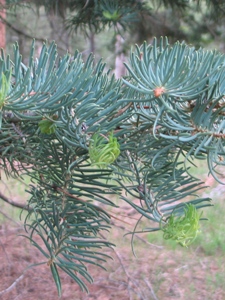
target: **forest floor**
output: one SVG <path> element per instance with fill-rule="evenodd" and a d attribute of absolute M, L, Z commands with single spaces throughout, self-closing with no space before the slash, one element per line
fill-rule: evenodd
<path fill-rule="evenodd" d="M 103 264 L 106 270 L 93 266 L 87 267 L 94 280 L 94 284 L 88 284 L 89 294 L 82 292 L 76 284 L 65 274 L 61 274 L 62 282 L 62 300 L 140 300 L 160 300 L 177 299 L 188 300 L 192 299 L 199 300 L 225 300 L 225 241 L 223 216 L 225 211 L 225 204 L 221 204 L 214 209 L 210 208 L 215 215 L 210 215 L 212 221 L 193 245 L 188 248 L 184 248 L 172 242 L 163 241 L 161 232 L 142 235 L 135 239 L 135 246 L 136 258 L 132 252 L 129 236 L 123 237 L 126 232 L 125 227 L 133 228 L 117 220 L 112 230 L 106 237 L 111 241 L 117 244 L 117 247 L 109 249 L 103 252 L 113 257 Z M 14 217 L 7 205 L 0 202 L 0 280 L 0 300 L 58 300 L 57 291 L 51 275 L 50 270 L 46 263 L 35 267 L 28 268 L 33 264 L 42 262 L 44 258 L 40 252 L 30 244 L 29 240 L 21 236 L 25 234 L 22 223 L 18 217 L 18 213 Z M 22 196 L 16 195 L 14 200 L 23 201 Z M 122 211 L 127 211 L 125 206 Z M 133 226 L 133 221 L 129 219 Z"/>

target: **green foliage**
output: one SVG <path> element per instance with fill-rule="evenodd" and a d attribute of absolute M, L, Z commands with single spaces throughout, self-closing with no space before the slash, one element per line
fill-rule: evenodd
<path fill-rule="evenodd" d="M 187 207 L 183 210 L 185 211 L 184 216 L 176 218 L 173 213 L 166 221 L 164 225 L 161 224 L 161 228 L 164 233 L 163 237 L 166 239 L 172 239 L 176 241 L 185 247 L 189 246 L 196 238 L 199 232 L 199 222 L 201 215 L 197 211 L 194 205 L 190 204 L 187 204 Z"/>
<path fill-rule="evenodd" d="M 61 295 L 61 284 L 58 269 L 60 269 L 67 273 L 70 277 L 78 283 L 82 290 L 88 291 L 86 286 L 80 276 L 84 277 L 89 282 L 93 281 L 85 265 L 89 263 L 101 267 L 100 262 L 103 262 L 110 257 L 102 253 L 102 248 L 111 246 L 112 244 L 102 239 L 93 238 L 92 235 L 95 235 L 100 228 L 102 229 L 107 226 L 101 225 L 101 219 L 105 218 L 107 223 L 107 216 L 100 216 L 105 213 L 100 209 L 93 211 L 91 205 L 84 210 L 76 204 L 68 204 L 63 210 L 53 202 L 51 207 L 49 206 L 46 212 L 44 208 L 40 209 L 35 209 L 33 214 L 35 219 L 30 226 L 30 224 L 26 225 L 26 229 L 30 230 L 31 233 L 29 238 L 32 244 L 39 249 L 46 259 L 46 263 L 50 268 L 58 290 L 59 295 Z M 44 246 L 41 247 L 33 238 L 36 232 L 42 239 Z M 88 216 L 90 220 L 85 219 Z M 48 213 L 51 209 L 51 214 Z M 73 216 L 70 212 L 73 211 Z"/>
<path fill-rule="evenodd" d="M 113 137 L 113 133 L 110 133 L 107 144 L 106 142 L 105 144 L 105 139 L 104 137 L 97 134 L 94 134 L 91 139 L 89 146 L 89 154 L 91 161 L 93 165 L 103 166 L 106 165 L 111 164 L 116 160 L 120 153 L 120 146 L 115 137 Z"/>
<path fill-rule="evenodd" d="M 131 52 L 130 61 L 127 65 L 128 74 L 121 80 L 117 80 L 104 70 L 105 65 L 100 60 L 95 66 L 91 55 L 85 63 L 78 51 L 72 56 L 68 54 L 58 60 L 56 47 L 54 43 L 48 46 L 44 43 L 39 59 L 34 59 L 34 42 L 32 46 L 27 67 L 22 63 L 18 45 L 15 45 L 13 62 L 2 53 L 0 65 L 3 74 L 11 74 L 10 85 L 2 110 L 2 125 L 0 133 L 0 166 L 8 175 L 15 176 L 28 175 L 31 179 L 29 209 L 25 223 L 25 228 L 33 245 L 41 251 L 52 274 L 60 295 L 61 285 L 58 270 L 62 270 L 78 283 L 82 289 L 86 290 L 85 280 L 91 282 L 92 278 L 87 269 L 89 263 L 101 266 L 106 257 L 103 252 L 104 247 L 111 247 L 111 242 L 102 238 L 101 231 L 110 229 L 110 215 L 107 210 L 107 206 L 117 207 L 112 200 L 112 196 L 116 195 L 140 213 L 140 219 L 146 217 L 149 227 L 138 230 L 139 221 L 132 233 L 162 229 L 166 238 L 171 237 L 186 246 L 194 239 L 198 230 L 199 213 L 195 210 L 209 206 L 211 198 L 200 198 L 197 193 L 205 187 L 199 180 L 191 175 L 188 165 L 194 159 L 207 160 L 209 171 L 219 182 L 218 167 L 224 166 L 224 136 L 225 132 L 224 111 L 225 74 L 224 69 L 224 55 L 216 52 L 197 50 L 182 43 L 169 44 L 168 40 L 162 38 L 159 42 L 155 40 L 150 46 L 145 43 Z M 39 235 L 44 243 L 40 245 L 35 239 Z"/>
<path fill-rule="evenodd" d="M 5 101 L 10 89 L 10 81 L 11 83 L 10 77 L 10 73 L 9 71 L 6 78 L 6 76 L 3 72 L 1 76 L 1 80 L 0 97 L 0 108 L 1 110 L 4 105 Z"/>
<path fill-rule="evenodd" d="M 86 34 L 89 30 L 92 32 L 99 32 L 108 27 L 114 26 L 115 30 L 120 32 L 121 29 L 126 30 L 136 22 L 137 22 L 142 14 L 149 14 L 149 10 L 146 6 L 145 1 L 127 0 L 129 1 L 121 0 L 97 0 L 93 1 L 71 1 L 70 9 L 75 12 L 68 19 L 68 27 L 75 30 L 82 29 Z"/>
<path fill-rule="evenodd" d="M 143 127 L 143 123 L 151 122 L 155 138 L 168 142 L 168 149 L 174 147 L 180 147 L 177 158 L 185 153 L 185 162 L 194 157 L 198 159 L 203 159 L 208 157 L 208 164 L 210 171 L 215 178 L 219 180 L 216 171 L 216 167 L 224 164 L 223 161 L 224 152 L 222 144 L 224 135 L 223 131 L 224 125 L 223 115 L 224 91 L 225 86 L 224 81 L 224 55 L 219 53 L 200 49 L 197 51 L 193 48 L 188 47 L 182 43 L 176 43 L 172 48 L 165 40 L 165 46 L 162 39 L 158 48 L 155 40 L 154 44 L 147 46 L 145 43 L 141 48 L 137 48 L 131 55 L 131 63 L 132 67 L 127 66 L 132 80 L 124 80 L 125 83 L 138 93 L 135 100 L 131 99 L 137 112 L 141 112 L 142 120 L 139 121 Z M 155 162 L 156 158 L 152 160 Z"/>
<path fill-rule="evenodd" d="M 46 119 L 41 120 L 38 124 L 38 125 L 40 129 L 41 133 L 50 134 L 54 133 L 56 129 L 56 126 L 54 120 Z"/>

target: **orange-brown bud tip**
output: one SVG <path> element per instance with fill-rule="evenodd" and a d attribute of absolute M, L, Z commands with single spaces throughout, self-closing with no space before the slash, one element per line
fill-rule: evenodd
<path fill-rule="evenodd" d="M 166 91 L 164 87 L 156 87 L 153 91 L 155 97 L 160 97 L 164 92 L 165 94 L 165 90 Z"/>

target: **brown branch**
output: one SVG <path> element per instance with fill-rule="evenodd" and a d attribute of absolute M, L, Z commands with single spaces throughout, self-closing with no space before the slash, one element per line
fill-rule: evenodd
<path fill-rule="evenodd" d="M 8 27 L 18 34 L 21 35 L 23 35 L 25 37 L 33 40 L 34 38 L 34 37 L 33 37 L 30 35 L 26 33 L 21 30 L 18 30 L 20 29 L 14 27 L 13 25 L 0 15 L 0 20 L 4 23 L 5 23 L 7 27 Z M 35 36 L 35 40 L 42 42 L 46 42 L 46 39 L 36 37 Z"/>
<path fill-rule="evenodd" d="M 27 210 L 27 211 L 31 210 L 25 205 L 17 203 L 10 199 L 0 192 L 0 198 L 7 203 L 13 206 L 18 208 Z"/>
<path fill-rule="evenodd" d="M 206 112 L 210 109 L 211 109 L 212 104 L 213 105 L 215 106 L 214 107 L 212 110 L 214 112 L 218 111 L 217 110 L 225 108 L 225 102 L 220 102 L 220 101 L 218 102 L 214 105 L 214 102 L 212 100 L 211 103 L 210 101 L 204 111 Z M 189 107 L 187 107 L 188 111 L 191 112 L 193 111 L 196 105 L 196 101 L 192 101 L 188 103 Z M 225 111 L 219 111 L 218 115 L 225 115 Z M 224 96 L 223 95 L 222 99 L 225 100 Z"/>
<path fill-rule="evenodd" d="M 144 280 L 144 281 L 150 290 L 151 293 L 154 300 L 158 300 L 158 299 L 155 293 L 154 292 L 154 291 L 150 282 L 149 283 L 149 279 L 148 281 L 145 277 Z"/>
<path fill-rule="evenodd" d="M 113 117 L 117 117 L 124 113 L 129 107 L 133 105 L 133 104 L 131 101 L 128 105 L 118 111 L 116 115 Z"/>
<path fill-rule="evenodd" d="M 130 300 L 131 298 L 131 291 L 132 291 L 142 299 L 143 299 L 143 296 L 142 291 L 136 279 L 137 278 L 132 277 L 129 273 L 125 265 L 124 264 L 123 260 L 119 252 L 113 246 L 113 250 L 116 255 L 121 266 L 127 278 L 127 290 L 129 297 Z"/>
<path fill-rule="evenodd" d="M 45 43 L 47 40 L 47 38 L 43 39 L 45 38 L 31 36 L 30 34 L 26 33 L 23 31 L 15 27 L 3 17 L 1 16 L 0 15 L 0 20 L 9 28 L 11 29 L 19 35 L 22 35 L 27 38 L 33 40 L 35 39 L 35 41 L 40 41 L 38 42 Z M 66 50 L 58 45 L 57 48 L 62 50 L 64 51 Z M 1 8 L 0 6 L 0 10 L 1 12 Z"/>
<path fill-rule="evenodd" d="M 9 292 L 16 286 L 18 282 L 24 278 L 24 274 L 21 275 L 7 288 L 0 292 L 0 296 L 8 292 Z"/>
<path fill-rule="evenodd" d="M 125 223 L 129 225 L 131 225 L 131 224 L 123 220 L 122 220 L 107 212 L 95 205 L 96 204 L 88 203 L 87 201 L 83 200 L 78 197 L 71 194 L 66 190 L 59 187 L 54 187 L 56 186 L 52 187 L 58 192 L 60 192 L 66 195 L 67 196 L 72 198 L 80 202 L 85 204 L 89 204 L 93 206 L 95 209 L 104 213 L 105 213 L 112 218 L 113 218 L 123 223 Z"/>
<path fill-rule="evenodd" d="M 194 124 L 193 119 L 192 122 L 191 122 L 194 129 L 193 134 L 200 133 L 205 133 L 212 136 L 216 138 L 220 138 L 223 139 L 225 138 L 225 134 L 223 133 L 219 133 L 211 131 L 205 130 L 203 128 L 199 127 Z"/>

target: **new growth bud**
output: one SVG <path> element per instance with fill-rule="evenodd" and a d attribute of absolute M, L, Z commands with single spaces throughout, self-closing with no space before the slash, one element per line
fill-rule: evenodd
<path fill-rule="evenodd" d="M 108 140 L 104 137 L 98 133 L 97 133 L 92 136 L 89 147 L 89 154 L 92 164 L 100 166 L 102 166 L 111 164 L 116 160 L 120 153 L 120 146 L 118 142 L 117 143 L 117 138 L 113 136 L 113 133 L 110 133 Z"/>
<path fill-rule="evenodd" d="M 183 246 L 186 247 L 190 245 L 195 239 L 200 231 L 199 228 L 199 221 L 202 214 L 198 214 L 195 206 L 191 204 L 187 204 L 186 207 L 184 216 L 178 217 L 176 217 L 172 214 L 164 226 L 161 222 L 161 228 L 164 233 L 163 236 L 166 239 L 172 239 L 179 243 Z"/>

